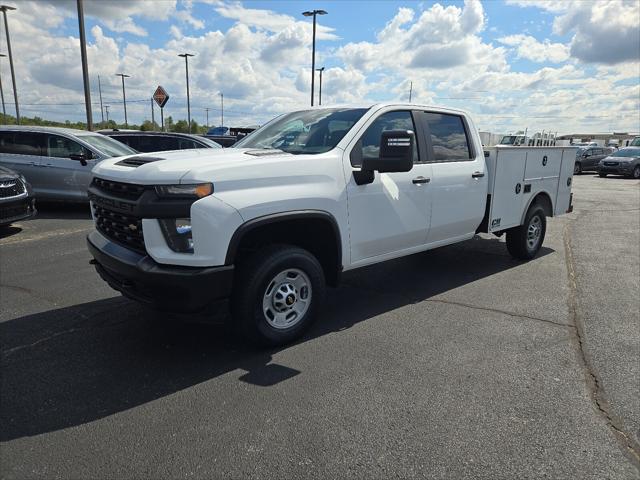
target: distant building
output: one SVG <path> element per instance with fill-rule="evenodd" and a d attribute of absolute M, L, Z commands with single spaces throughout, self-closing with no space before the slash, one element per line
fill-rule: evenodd
<path fill-rule="evenodd" d="M 569 144 L 584 143 L 594 142 L 599 146 L 615 145 L 621 147 L 628 146 L 637 134 L 626 132 L 623 133 L 617 132 L 611 133 L 576 133 L 557 136 L 557 140 L 562 140 L 569 141 Z"/>

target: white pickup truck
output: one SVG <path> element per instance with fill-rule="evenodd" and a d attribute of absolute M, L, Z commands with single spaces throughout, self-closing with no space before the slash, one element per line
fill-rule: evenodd
<path fill-rule="evenodd" d="M 218 299 L 229 298 L 234 322 L 249 339 L 271 345 L 287 343 L 302 334 L 316 315 L 327 285 L 337 285 L 341 272 L 469 239 L 481 231 L 505 236 L 510 254 L 524 261 L 535 257 L 544 240 L 547 218 L 571 211 L 571 185 L 576 148 L 557 147 L 497 147 L 484 151 L 471 117 L 463 111 L 422 105 L 393 103 L 356 107 L 312 108 L 279 116 L 229 149 L 160 152 L 108 159 L 95 166 L 89 193 L 96 229 L 87 237 L 93 263 L 103 279 L 126 296 L 165 310 L 198 311 Z"/>

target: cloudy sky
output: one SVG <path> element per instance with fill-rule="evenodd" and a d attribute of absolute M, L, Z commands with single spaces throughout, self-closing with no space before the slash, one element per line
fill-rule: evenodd
<path fill-rule="evenodd" d="M 190 61 L 192 117 L 204 124 L 206 107 L 211 108 L 209 124 L 219 124 L 220 92 L 225 94 L 225 124 L 262 124 L 274 115 L 309 105 L 311 50 L 311 21 L 300 14 L 303 10 L 324 8 L 330 14 L 319 17 L 316 65 L 326 67 L 323 78 L 323 104 L 407 100 L 412 81 L 414 102 L 460 107 L 472 111 L 481 129 L 502 133 L 524 129 L 562 132 L 640 131 L 640 2 L 633 0 L 570 1 L 524 0 L 444 2 L 390 1 L 331 1 L 117 0 L 85 0 L 85 15 L 94 118 L 99 121 L 98 74 L 102 80 L 103 97 L 113 119 L 124 121 L 119 71 L 127 74 L 128 121 L 138 123 L 151 117 L 150 98 L 157 84 L 164 86 L 171 96 L 164 114 L 186 119 L 184 60 L 176 55 L 185 51 L 196 55 Z M 84 120 L 80 54 L 75 0 L 14 0 L 17 10 L 8 14 L 22 115 L 57 119 Z M 13 112 L 8 61 L 4 58 L 0 66 L 8 113 Z M 7 50 L 3 31 L 0 37 L 0 53 Z"/>

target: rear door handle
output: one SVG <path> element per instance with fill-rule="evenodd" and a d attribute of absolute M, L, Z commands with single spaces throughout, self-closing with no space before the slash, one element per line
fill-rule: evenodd
<path fill-rule="evenodd" d="M 472 174 L 473 179 L 474 178 L 480 178 L 485 176 L 484 172 L 481 172 L 477 171 Z"/>
<path fill-rule="evenodd" d="M 412 181 L 413 184 L 424 184 L 429 183 L 430 179 L 422 176 L 415 177 Z"/>

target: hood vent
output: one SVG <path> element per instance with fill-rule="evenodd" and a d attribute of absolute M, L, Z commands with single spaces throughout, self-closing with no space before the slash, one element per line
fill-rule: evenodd
<path fill-rule="evenodd" d="M 136 168 L 142 165 L 153 162 L 162 160 L 166 160 L 160 157 L 142 156 L 133 156 L 120 161 L 115 164 L 116 165 L 126 166 Z"/>
<path fill-rule="evenodd" d="M 245 154 L 255 156 L 262 157 L 260 156 L 281 155 L 286 153 L 279 149 L 260 149 L 258 150 L 249 150 L 244 152 Z"/>

